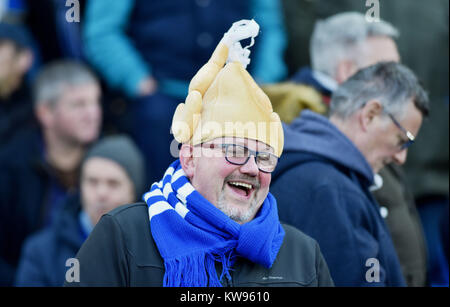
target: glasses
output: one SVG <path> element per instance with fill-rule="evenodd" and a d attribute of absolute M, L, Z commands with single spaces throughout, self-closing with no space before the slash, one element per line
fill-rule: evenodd
<path fill-rule="evenodd" d="M 410 132 L 403 127 L 395 118 L 392 114 L 388 113 L 387 113 L 396 126 L 405 134 L 408 139 L 407 141 L 403 140 L 402 144 L 400 146 L 400 150 L 403 150 L 407 148 L 412 145 L 415 141 L 415 136 Z"/>
<path fill-rule="evenodd" d="M 268 173 L 273 172 L 278 162 L 278 157 L 268 152 L 264 152 L 254 151 L 244 146 L 235 144 L 214 144 L 201 144 L 201 146 L 206 145 L 206 147 L 212 149 L 217 148 L 221 148 L 225 156 L 226 161 L 232 164 L 237 165 L 244 165 L 247 163 L 251 156 L 255 156 L 255 162 L 261 172 Z"/>

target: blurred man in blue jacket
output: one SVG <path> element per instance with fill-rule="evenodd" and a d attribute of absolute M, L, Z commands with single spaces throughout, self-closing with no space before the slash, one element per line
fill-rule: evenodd
<path fill-rule="evenodd" d="M 143 157 L 135 145 L 126 135 L 116 135 L 104 138 L 90 148 L 85 157 L 81 166 L 80 193 L 66 199 L 62 209 L 57 216 L 53 225 L 29 237 L 24 245 L 16 275 L 15 286 L 62 286 L 67 271 L 66 260 L 74 257 L 102 215 L 123 204 L 136 201 L 144 189 L 144 166 Z"/>
<path fill-rule="evenodd" d="M 361 70 L 337 88 L 331 99 L 329 119 L 310 111 L 305 111 L 285 129 L 285 153 L 278 166 L 272 182 L 273 192 L 279 203 L 280 219 L 297 227 L 317 240 L 329 266 L 331 275 L 337 286 L 406 286 L 396 253 L 386 225 L 380 213 L 379 208 L 369 189 L 373 184 L 374 174 L 391 162 L 401 164 L 405 162 L 408 147 L 412 144 L 428 111 L 428 98 L 414 74 L 403 65 L 392 62 L 382 62 Z"/>

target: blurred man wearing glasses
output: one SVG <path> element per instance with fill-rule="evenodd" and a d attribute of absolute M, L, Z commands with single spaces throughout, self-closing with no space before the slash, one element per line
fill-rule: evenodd
<path fill-rule="evenodd" d="M 285 131 L 286 140 L 285 153 L 278 166 L 274 177 L 273 192 L 279 200 L 280 216 L 282 220 L 295 226 L 318 241 L 329 266 L 331 275 L 337 286 L 405 286 L 405 280 L 387 227 L 380 213 L 380 208 L 371 194 L 370 189 L 374 182 L 374 174 L 390 163 L 404 164 L 407 154 L 407 149 L 413 142 L 428 111 L 428 97 L 411 70 L 396 62 L 382 62 L 360 70 L 337 88 L 332 97 L 328 118 L 311 111 L 304 111 Z M 289 202 L 295 196 L 298 202 Z"/>
<path fill-rule="evenodd" d="M 255 21 L 244 20 L 234 24 L 224 36 L 210 59 L 192 79 L 186 101 L 178 106 L 173 117 L 172 130 L 176 140 L 182 144 L 178 159 L 171 164 L 160 181 L 154 183 L 143 197 L 146 203 L 123 206 L 103 216 L 76 256 L 80 264 L 79 282 L 65 282 L 69 286 L 239 286 L 332 286 L 333 284 L 317 243 L 293 227 L 279 224 L 276 200 L 269 192 L 271 177 L 283 149 L 283 133 L 279 117 L 273 111 L 269 100 L 245 69 L 249 61 L 247 49 L 243 49 L 238 41 L 245 38 L 254 38 L 260 30 Z"/>
<path fill-rule="evenodd" d="M 293 77 L 293 81 L 300 83 L 294 86 L 309 85 L 311 90 L 321 94 L 324 104 L 323 113 L 328 108 L 332 93 L 340 84 L 344 82 L 358 70 L 383 61 L 389 61 L 400 62 L 400 55 L 396 43 L 406 33 L 401 33 L 391 24 L 383 20 L 379 22 L 368 22 L 363 14 L 356 12 L 343 12 L 316 22 L 311 38 L 310 47 L 312 69 L 303 68 Z M 427 281 L 427 247 L 419 214 L 416 208 L 413 191 L 407 183 L 403 167 L 394 161 L 375 174 L 374 184 L 370 189 L 380 207 L 380 211 L 388 227 L 408 286 L 425 286 Z M 289 123 L 300 114 L 295 112 L 283 102 L 282 109 L 273 95 L 268 94 L 272 101 L 275 111 L 279 113 L 282 121 Z M 281 220 L 292 215 L 289 210 L 285 210 L 282 201 L 279 206 Z M 286 114 L 283 109 L 289 111 L 290 121 Z M 320 113 L 318 109 L 310 108 L 312 110 Z M 413 137 L 405 134 L 404 137 Z M 290 94 L 284 97 L 292 97 Z"/>

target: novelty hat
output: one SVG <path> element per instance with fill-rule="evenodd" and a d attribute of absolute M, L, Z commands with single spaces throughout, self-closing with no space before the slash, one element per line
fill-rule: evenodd
<path fill-rule="evenodd" d="M 284 141 L 283 131 L 280 119 L 277 113 L 273 112 L 272 106 L 268 97 L 261 89 L 246 70 L 246 66 L 250 63 L 250 52 L 248 48 L 252 46 L 259 31 L 259 25 L 253 20 L 242 20 L 234 24 L 218 44 L 210 59 L 197 73 L 190 82 L 189 92 L 185 102 L 178 105 L 172 121 L 172 132 L 176 140 L 181 143 L 188 143 L 196 145 L 221 137 L 233 137 L 253 139 L 265 143 L 273 148 L 275 154 L 279 157 L 282 152 Z M 251 44 L 243 49 L 239 40 L 251 38 Z"/>

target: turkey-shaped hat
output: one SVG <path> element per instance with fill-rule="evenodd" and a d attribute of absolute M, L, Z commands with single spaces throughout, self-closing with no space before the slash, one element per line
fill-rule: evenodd
<path fill-rule="evenodd" d="M 281 157 L 284 140 L 281 122 L 277 113 L 273 112 L 272 106 L 268 97 L 260 88 L 246 70 L 246 67 L 249 63 L 250 48 L 259 32 L 259 25 L 253 20 L 242 20 L 233 24 L 229 31 L 224 36 L 217 46 L 210 59 L 197 73 L 190 82 L 188 95 L 185 102 L 178 105 L 172 121 L 172 132 L 176 140 L 181 143 L 188 143 L 196 145 L 221 137 L 232 137 L 253 139 L 265 143 L 273 148 L 276 156 Z M 243 49 L 239 41 L 251 38 L 251 44 Z"/>

